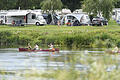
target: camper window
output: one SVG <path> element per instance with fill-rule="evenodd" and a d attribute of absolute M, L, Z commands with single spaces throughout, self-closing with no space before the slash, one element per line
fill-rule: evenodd
<path fill-rule="evenodd" d="M 40 20 L 44 19 L 43 16 L 39 15 L 36 17 Z"/>
<path fill-rule="evenodd" d="M 4 16 L 0 16 L 0 18 L 4 18 Z"/>
<path fill-rule="evenodd" d="M 120 19 L 120 16 L 117 18 Z"/>
<path fill-rule="evenodd" d="M 36 15 L 34 14 L 32 14 L 32 19 L 35 19 L 36 17 Z"/>
<path fill-rule="evenodd" d="M 112 15 L 115 15 L 115 12 L 112 12 Z"/>
<path fill-rule="evenodd" d="M 72 19 L 72 16 L 67 16 L 67 19 Z"/>
<path fill-rule="evenodd" d="M 89 16 L 86 16 L 86 19 L 89 19 Z"/>
<path fill-rule="evenodd" d="M 120 13 L 120 11 L 117 12 Z"/>
<path fill-rule="evenodd" d="M 73 16 L 67 16 L 67 20 L 68 19 L 74 20 L 76 18 Z"/>

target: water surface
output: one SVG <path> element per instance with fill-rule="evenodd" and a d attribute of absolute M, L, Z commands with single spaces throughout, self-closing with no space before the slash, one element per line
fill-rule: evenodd
<path fill-rule="evenodd" d="M 69 68 L 70 65 L 71 67 L 70 58 L 71 57 L 75 55 L 83 54 L 86 57 L 87 57 L 89 53 L 90 54 L 92 55 L 91 57 L 95 60 L 99 58 L 104 55 L 105 52 L 101 50 L 97 49 L 89 49 L 73 51 L 69 50 L 60 50 L 60 52 L 20 52 L 19 53 L 18 48 L 7 48 L 3 49 L 0 49 L 0 71 L 2 71 L 2 73 L 0 75 L 1 80 L 3 77 L 6 80 L 13 80 L 11 79 L 20 80 L 25 80 L 25 78 L 18 76 L 16 76 L 16 73 L 22 72 L 26 70 L 30 70 L 34 69 L 42 71 L 45 71 L 53 69 L 54 70 L 67 68 L 65 67 Z M 75 69 L 79 70 L 83 71 L 81 70 L 86 70 L 90 68 L 88 65 L 81 64 L 78 60 L 78 62 L 75 66 Z M 38 79 L 41 80 L 49 80 L 47 79 Z M 113 60 L 114 59 L 114 55 L 110 55 L 113 56 Z M 118 60 L 120 60 L 119 57 Z M 86 58 L 82 58 L 85 59 L 86 59 Z"/>

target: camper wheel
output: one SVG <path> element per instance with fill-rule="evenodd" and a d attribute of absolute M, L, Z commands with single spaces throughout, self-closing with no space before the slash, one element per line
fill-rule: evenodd
<path fill-rule="evenodd" d="M 38 22 L 36 22 L 36 26 L 39 26 L 41 24 Z"/>

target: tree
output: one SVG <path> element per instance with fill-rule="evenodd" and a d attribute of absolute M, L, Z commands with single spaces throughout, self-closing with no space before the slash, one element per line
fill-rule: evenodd
<path fill-rule="evenodd" d="M 120 8 L 120 0 L 115 0 L 115 8 Z"/>
<path fill-rule="evenodd" d="M 32 0 L 17 0 L 16 3 L 16 8 L 20 8 L 19 7 L 22 9 L 31 9 L 33 7 Z"/>
<path fill-rule="evenodd" d="M 103 17 L 107 18 L 109 21 L 111 13 L 113 8 L 114 8 L 114 5 L 113 0 L 102 0 L 101 9 L 101 11 L 103 15 Z"/>
<path fill-rule="evenodd" d="M 37 9 L 41 9 L 41 5 L 39 4 L 44 0 L 34 0 L 32 1 L 33 7 L 33 8 Z"/>
<path fill-rule="evenodd" d="M 41 4 L 43 10 L 47 11 L 48 10 L 54 12 L 54 10 L 58 10 L 62 9 L 62 4 L 61 0 L 44 0 Z"/>
<path fill-rule="evenodd" d="M 61 0 L 44 0 L 41 4 L 42 8 L 41 6 L 42 10 L 47 11 L 50 13 L 51 13 L 52 20 L 52 24 L 54 24 L 53 14 L 55 10 L 61 10 L 62 8 L 62 4 Z"/>
<path fill-rule="evenodd" d="M 79 9 L 81 8 L 82 2 L 84 0 L 62 0 L 64 7 L 64 8 L 68 8 L 69 9 L 73 12 L 74 10 Z"/>
<path fill-rule="evenodd" d="M 9 9 L 13 9 L 15 7 L 16 1 L 17 0 L 0 0 L 0 9 L 4 10 L 5 8 L 5 10 Z"/>
<path fill-rule="evenodd" d="M 84 0 L 83 6 L 82 6 L 84 11 L 88 12 L 89 14 L 93 13 L 95 15 L 100 14 L 98 15 L 102 14 L 103 16 L 104 17 L 108 19 L 109 21 L 110 17 L 110 13 L 111 15 L 112 10 L 114 7 L 114 0 Z"/>

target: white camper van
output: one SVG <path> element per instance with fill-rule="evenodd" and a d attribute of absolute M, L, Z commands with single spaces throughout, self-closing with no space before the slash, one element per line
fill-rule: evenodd
<path fill-rule="evenodd" d="M 46 22 L 41 13 L 39 12 L 32 11 L 28 11 L 24 10 L 26 11 L 20 11 L 12 12 L 8 12 L 6 15 L 6 24 L 13 24 L 13 23 L 17 25 L 19 24 L 23 24 L 23 25 L 27 24 L 31 24 L 39 26 L 40 25 L 45 25 L 46 23 Z"/>
<path fill-rule="evenodd" d="M 74 14 L 68 14 L 62 17 L 64 18 L 61 19 L 61 23 L 62 25 L 65 24 L 73 26 L 77 26 L 84 25 L 89 25 L 90 23 L 90 19 L 88 15 L 86 14 L 76 14 L 72 13 Z"/>

